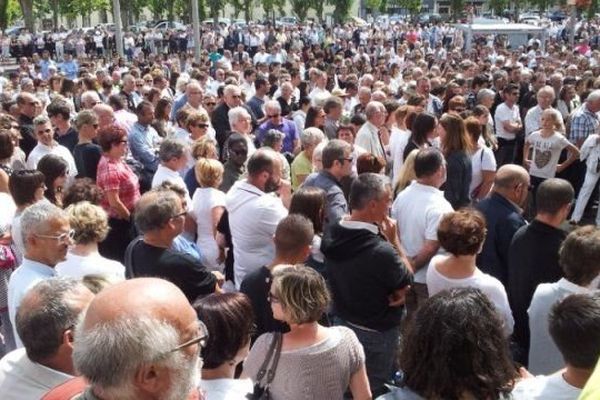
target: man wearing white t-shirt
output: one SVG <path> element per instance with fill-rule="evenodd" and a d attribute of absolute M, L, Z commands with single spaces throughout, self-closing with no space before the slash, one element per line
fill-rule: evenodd
<path fill-rule="evenodd" d="M 247 166 L 248 179 L 236 182 L 227 194 L 226 203 L 234 251 L 234 276 L 236 288 L 239 289 L 244 277 L 249 273 L 271 262 L 274 256 L 274 249 L 273 236 L 279 221 L 288 215 L 287 207 L 291 197 L 291 185 L 281 179 L 282 167 L 280 158 L 274 151 L 267 148 L 261 148 L 254 153 L 248 161 Z"/>
<path fill-rule="evenodd" d="M 553 340 L 563 357 L 566 367 L 551 375 L 541 375 L 518 382 L 512 393 L 512 400 L 565 400 L 576 399 L 585 385 L 593 371 L 600 354 L 600 293 L 596 292 L 592 294 L 574 294 L 567 297 L 553 306 L 549 316 L 549 330 Z"/>
<path fill-rule="evenodd" d="M 27 158 L 27 167 L 30 169 L 36 169 L 39 161 L 47 154 L 53 154 L 62 158 L 68 165 L 67 175 L 73 179 L 78 173 L 73 156 L 67 148 L 57 143 L 54 139 L 54 131 L 48 117 L 41 115 L 34 119 L 33 124 L 34 128 L 34 132 L 38 142 Z"/>
<path fill-rule="evenodd" d="M 516 142 L 517 136 L 522 131 L 522 124 L 518 106 L 516 104 L 519 98 L 519 87 L 514 84 L 509 84 L 503 89 L 504 101 L 496 109 L 494 117 L 496 132 L 496 136 L 498 140 L 498 150 L 496 156 L 498 167 L 506 164 L 513 163 L 515 159 Z"/>
<path fill-rule="evenodd" d="M 537 92 L 537 105 L 531 108 L 526 114 L 524 123 L 526 136 L 529 136 L 533 132 L 541 129 L 541 120 L 542 112 L 547 109 L 555 110 L 557 120 L 561 126 L 558 130 L 560 133 L 565 134 L 565 128 L 562 116 L 558 110 L 551 108 L 555 98 L 554 89 L 550 86 L 544 86 Z"/>
<path fill-rule="evenodd" d="M 437 230 L 439 222 L 444 214 L 453 211 L 452 207 L 438 188 L 446 181 L 446 170 L 445 161 L 440 151 L 434 148 L 429 148 L 419 151 L 415 159 L 415 167 L 416 181 L 399 194 L 392 206 L 392 218 L 397 219 L 400 240 L 411 263 L 414 273 L 414 283 L 406 298 L 407 312 L 412 313 L 428 296 L 426 284 L 427 267 L 431 259 L 438 251 L 440 247 L 437 237 Z"/>

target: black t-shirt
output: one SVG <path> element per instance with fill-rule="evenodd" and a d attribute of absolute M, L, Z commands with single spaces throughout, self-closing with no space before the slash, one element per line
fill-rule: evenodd
<path fill-rule="evenodd" d="M 255 314 L 256 331 L 253 340 L 254 340 L 262 334 L 269 332 L 285 332 L 289 331 L 289 327 L 285 323 L 275 320 L 273 316 L 270 304 L 267 297 L 270 290 L 271 280 L 271 272 L 267 267 L 263 266 L 257 270 L 247 275 L 241 284 L 240 291 L 249 297 Z"/>
<path fill-rule="evenodd" d="M 78 134 L 76 130 L 72 127 L 70 127 L 65 135 L 59 136 L 61 135 L 56 134 L 55 137 L 58 143 L 63 146 L 67 148 L 73 154 L 75 147 L 78 143 Z"/>
<path fill-rule="evenodd" d="M 133 277 L 153 277 L 162 278 L 170 281 L 181 289 L 191 304 L 200 296 L 211 294 L 215 291 L 216 283 L 216 277 L 209 271 L 196 259 L 186 254 L 163 248 L 153 246 L 148 244 L 143 241 L 133 242 L 131 261 L 132 262 L 131 269 Z"/>
<path fill-rule="evenodd" d="M 101 147 L 93 143 L 83 143 L 76 145 L 73 151 L 75 163 L 78 171 L 77 178 L 89 178 L 96 181 L 98 163 L 101 157 Z"/>

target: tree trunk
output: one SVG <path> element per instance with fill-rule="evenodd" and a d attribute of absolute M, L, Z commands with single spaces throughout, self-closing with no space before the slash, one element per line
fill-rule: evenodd
<path fill-rule="evenodd" d="M 0 0 L 0 29 L 3 30 L 7 28 L 8 24 L 8 16 L 7 14 L 8 0 Z"/>
<path fill-rule="evenodd" d="M 167 4 L 167 17 L 169 21 L 173 21 L 174 19 L 174 8 L 175 2 L 173 1 L 168 1 Z"/>
<path fill-rule="evenodd" d="M 33 11 L 33 0 L 19 0 L 26 28 L 32 33 L 35 33 L 35 23 Z"/>
<path fill-rule="evenodd" d="M 100 17 L 101 23 L 107 23 L 108 21 L 108 14 L 106 8 L 104 8 L 100 10 Z"/>

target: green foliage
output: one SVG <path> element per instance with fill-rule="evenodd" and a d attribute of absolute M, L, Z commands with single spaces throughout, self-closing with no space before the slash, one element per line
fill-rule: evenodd
<path fill-rule="evenodd" d="M 490 0 L 488 5 L 490 9 L 494 12 L 495 15 L 501 15 L 504 9 L 505 10 L 506 9 L 508 5 L 508 1 L 506 0 Z"/>
<path fill-rule="evenodd" d="M 422 5 L 422 4 L 421 0 L 396 0 L 390 3 L 391 6 L 393 4 L 398 6 L 407 10 L 411 16 L 415 16 L 416 15 L 420 12 Z"/>
<path fill-rule="evenodd" d="M 452 15 L 454 20 L 457 20 L 459 16 L 464 10 L 465 4 L 464 0 L 451 0 L 450 3 L 450 7 Z"/>
<path fill-rule="evenodd" d="M 159 20 L 157 19 L 162 19 L 164 15 L 168 8 L 169 3 L 172 3 L 172 1 L 164 0 L 147 0 L 147 4 L 148 8 L 151 12 L 154 19 Z"/>
<path fill-rule="evenodd" d="M 292 8 L 292 9 L 294 13 L 300 21 L 304 21 L 310 8 L 314 5 L 312 1 L 304 0 L 290 0 Z M 320 1 L 322 4 L 322 0 Z"/>
<path fill-rule="evenodd" d="M 353 0 L 329 0 L 329 4 L 335 7 L 334 11 L 333 16 L 336 22 L 340 23 L 344 22 L 348 19 L 350 10 L 353 4 Z"/>

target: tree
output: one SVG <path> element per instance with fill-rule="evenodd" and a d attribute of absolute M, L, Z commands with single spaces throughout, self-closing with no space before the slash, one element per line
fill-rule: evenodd
<path fill-rule="evenodd" d="M 348 18 L 350 10 L 352 6 L 353 0 L 329 0 L 329 4 L 333 5 L 335 8 L 333 15 L 336 22 L 341 23 L 345 22 Z"/>
<path fill-rule="evenodd" d="M 161 0 L 148 0 L 148 7 L 152 14 L 153 18 L 153 19 L 158 20 L 162 19 L 164 14 L 168 7 L 168 3 L 173 3 L 173 1 Z"/>
<path fill-rule="evenodd" d="M 489 8 L 492 10 L 495 15 L 502 15 L 503 12 L 506 8 L 508 4 L 508 0 L 490 0 L 489 4 Z"/>
<path fill-rule="evenodd" d="M 464 0 L 451 0 L 450 2 L 450 6 L 452 14 L 453 19 L 456 21 L 464 10 L 465 6 L 465 4 Z"/>
<path fill-rule="evenodd" d="M 307 13 L 309 8 L 313 8 L 319 21 L 323 21 L 323 10 L 325 2 L 322 0 L 309 0 L 308 2 L 308 6 Z M 297 18 L 300 18 L 299 14 Z"/>
<path fill-rule="evenodd" d="M 31 32 L 35 32 L 35 28 L 34 15 L 33 5 L 34 1 L 32 0 L 19 0 L 19 4 L 20 4 L 26 28 Z"/>

